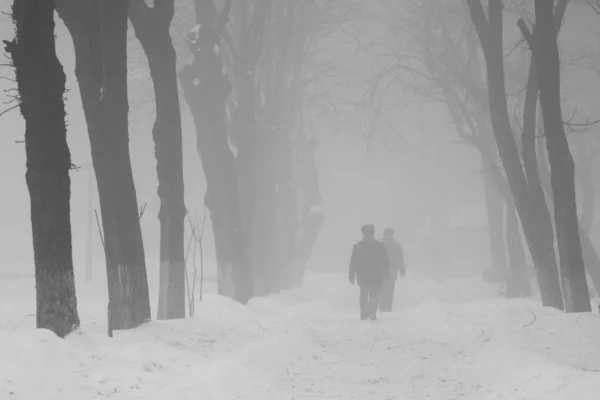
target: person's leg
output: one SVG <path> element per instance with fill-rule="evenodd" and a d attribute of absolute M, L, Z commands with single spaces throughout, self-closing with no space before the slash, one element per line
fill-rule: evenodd
<path fill-rule="evenodd" d="M 363 320 L 367 318 L 369 314 L 369 294 L 368 289 L 365 285 L 361 285 L 359 286 L 360 292 L 359 296 L 360 314 L 361 320 Z"/>
<path fill-rule="evenodd" d="M 391 311 L 391 303 L 392 301 L 390 297 L 392 296 L 391 289 L 392 291 L 393 287 L 391 284 L 390 286 L 390 280 L 386 279 L 383 284 L 381 291 L 381 301 L 379 306 L 379 310 L 380 312 L 384 312 Z"/>
<path fill-rule="evenodd" d="M 372 285 L 369 290 L 369 298 L 370 318 L 374 320 L 377 319 L 376 316 L 379 305 L 381 299 L 380 294 L 381 296 L 381 285 Z"/>

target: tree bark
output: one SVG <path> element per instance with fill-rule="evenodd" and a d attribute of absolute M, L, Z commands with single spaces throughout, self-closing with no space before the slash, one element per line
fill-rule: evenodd
<path fill-rule="evenodd" d="M 153 136 L 157 161 L 158 193 L 161 203 L 159 218 L 161 226 L 160 235 L 160 282 L 158 312 L 158 319 L 185 318 L 184 222 L 186 211 L 184 201 L 183 157 L 182 140 L 182 126 L 179 99 L 175 51 L 170 34 L 170 27 L 174 12 L 174 0 L 157 1 L 152 8 L 146 5 L 145 0 L 130 0 L 129 16 L 136 34 L 147 56 L 154 88 L 156 107 L 156 119 L 153 130 Z"/>
<path fill-rule="evenodd" d="M 514 200 L 537 271 L 542 301 L 545 306 L 551 306 L 558 309 L 563 309 L 564 305 L 559 282 L 553 243 L 544 234 L 544 227 L 540 224 L 542 217 L 538 211 L 538 205 L 531 199 L 530 192 L 521 164 L 517 146 L 513 136 L 507 106 L 504 74 L 503 31 L 503 5 L 502 0 L 490 0 L 487 18 L 480 0 L 467 0 L 473 22 L 480 40 L 486 61 L 486 67 L 488 83 L 489 108 L 494 136 L 505 171 L 512 196 Z"/>
<path fill-rule="evenodd" d="M 533 52 L 537 65 L 544 65 L 539 70 L 540 99 L 544 123 L 551 173 L 551 181 L 554 205 L 556 231 L 560 260 L 566 312 L 591 312 L 591 307 L 583 260 L 579 231 L 574 180 L 574 161 L 571 154 L 564 130 L 560 100 L 560 70 L 559 55 L 553 19 L 553 3 L 535 0 L 536 26 L 539 30 L 538 40 L 534 43 Z"/>
<path fill-rule="evenodd" d="M 70 218 L 70 183 L 71 155 L 67 144 L 64 97 L 66 78 L 63 68 L 56 54 L 54 24 L 55 1 L 14 0 L 12 17 L 16 27 L 16 38 L 11 42 L 5 41 L 6 50 L 11 56 L 16 73 L 20 102 L 20 109 L 26 123 L 25 139 L 27 162 L 26 180 L 31 200 L 31 216 L 36 286 L 36 327 L 53 331 L 58 337 L 64 337 L 79 327 L 80 321 L 78 316 L 72 254 L 72 238 Z"/>
<path fill-rule="evenodd" d="M 179 74 L 185 99 L 192 113 L 196 128 L 198 149 L 207 183 L 207 193 L 205 201 L 210 212 L 214 235 L 218 269 L 218 292 L 245 305 L 252 296 L 252 270 L 247 255 L 241 212 L 238 187 L 238 170 L 233 153 L 229 145 L 226 110 L 226 102 L 232 88 L 223 68 L 223 64 L 218 54 L 220 47 L 222 30 L 226 24 L 232 0 L 227 1 L 223 12 L 219 16 L 212 2 L 196 0 L 197 27 L 188 35 L 187 43 L 194 56 L 193 63 L 185 67 Z"/>

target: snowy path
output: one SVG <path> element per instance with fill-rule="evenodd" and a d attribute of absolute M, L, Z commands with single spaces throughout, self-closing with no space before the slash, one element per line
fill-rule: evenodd
<path fill-rule="evenodd" d="M 286 293 L 270 299 L 255 299 L 248 308 L 216 296 L 210 296 L 202 303 L 194 319 L 166 322 L 153 322 L 135 331 L 118 332 L 112 340 L 104 336 L 104 298 L 90 290 L 81 296 L 80 309 L 84 320 L 83 333 L 61 341 L 46 332 L 27 329 L 32 321 L 27 311 L 31 305 L 17 299 L 26 292 L 17 285 L 2 286 L 0 293 L 14 292 L 0 298 L 0 309 L 6 317 L 0 323 L 0 399 L 178 399 L 226 400 L 233 399 L 261 400 L 404 399 L 526 400 L 595 399 L 600 388 L 600 318 L 596 315 L 566 315 L 539 307 L 532 301 L 510 302 L 495 298 L 490 289 L 475 281 L 455 281 L 436 286 L 417 281 L 403 283 L 399 288 L 398 311 L 381 315 L 379 321 L 359 321 L 356 306 L 356 287 L 350 287 L 337 277 L 318 277 L 305 290 Z"/>
<path fill-rule="evenodd" d="M 288 357 L 283 364 L 294 365 L 300 361 L 300 365 L 296 367 L 296 372 L 280 377 L 279 386 L 302 388 L 308 395 L 297 394 L 294 399 L 390 399 L 422 398 L 459 399 L 476 390 L 477 386 L 466 382 L 461 374 L 473 361 L 472 346 L 451 340 L 429 337 L 428 332 L 411 326 L 411 321 L 395 315 L 387 315 L 377 322 L 358 322 L 354 314 L 352 320 L 309 320 L 302 332 L 305 339 L 312 344 L 287 353 Z M 313 351 L 306 352 L 307 347 Z"/>

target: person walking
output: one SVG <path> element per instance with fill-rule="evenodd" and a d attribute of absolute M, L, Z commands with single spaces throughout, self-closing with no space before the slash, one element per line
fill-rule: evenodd
<path fill-rule="evenodd" d="M 357 281 L 360 291 L 359 299 L 360 309 L 360 316 L 361 320 L 371 319 L 375 321 L 380 298 L 380 293 L 382 284 L 389 273 L 389 261 L 384 244 L 375 238 L 375 229 L 374 225 L 364 225 L 361 230 L 363 239 L 353 246 L 349 268 L 349 281 L 352 285 Z"/>
<path fill-rule="evenodd" d="M 400 244 L 395 240 L 394 236 L 395 232 L 392 228 L 385 228 L 382 240 L 383 245 L 384 244 L 390 265 L 388 277 L 383 281 L 381 295 L 381 301 L 379 305 L 379 312 L 391 312 L 393 307 L 393 303 L 396 281 L 399 276 L 403 278 L 406 273 L 403 250 Z"/>

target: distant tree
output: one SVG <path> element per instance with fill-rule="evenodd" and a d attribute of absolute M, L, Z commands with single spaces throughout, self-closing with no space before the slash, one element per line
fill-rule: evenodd
<path fill-rule="evenodd" d="M 161 224 L 160 243 L 160 284 L 158 310 L 158 319 L 185 318 L 185 310 L 184 220 L 186 212 L 184 201 L 183 157 L 182 140 L 182 126 L 179 99 L 175 49 L 170 34 L 170 29 L 175 9 L 174 0 L 156 1 L 153 7 L 148 6 L 145 0 L 130 0 L 129 16 L 136 34 L 147 56 L 154 88 L 156 108 L 156 120 L 153 131 L 159 184 L 158 193 L 161 200 L 159 219 Z"/>
<path fill-rule="evenodd" d="M 536 67 L 543 64 L 544 68 L 537 68 L 541 105 L 550 167 L 556 231 L 560 261 L 560 270 L 562 275 L 566 312 L 591 312 L 591 307 L 581 247 L 575 190 L 575 166 L 566 136 L 562 116 L 560 85 L 560 63 L 554 17 L 554 7 L 553 3 L 536 0 L 535 5 L 536 22 L 532 34 L 527 31 L 521 23 L 521 28 L 529 41 Z"/>
<path fill-rule="evenodd" d="M 225 71 L 221 57 L 223 32 L 229 19 L 232 0 L 226 0 L 220 13 L 212 1 L 195 0 L 196 25 L 189 33 L 186 41 L 194 60 L 182 69 L 179 75 L 185 99 L 191 111 L 196 128 L 198 152 L 200 156 L 207 184 L 205 202 L 210 212 L 214 236 L 218 269 L 218 293 L 234 299 L 244 304 L 252 297 L 253 287 L 251 263 L 248 254 L 247 237 L 244 233 L 247 228 L 243 223 L 240 203 L 239 174 L 246 172 L 247 165 L 236 165 L 236 159 L 230 147 L 228 133 L 227 102 L 231 89 L 231 84 Z"/>
<path fill-rule="evenodd" d="M 531 190 L 521 163 L 511 124 L 506 101 L 503 42 L 503 0 L 490 0 L 487 14 L 480 0 L 467 0 L 472 20 L 481 43 L 486 63 L 488 90 L 488 101 L 493 133 L 507 178 L 509 187 L 517 209 L 536 269 L 543 305 L 561 309 L 565 308 L 560 287 L 555 253 L 553 232 L 548 210 L 543 197 L 539 199 L 539 194 Z"/>
<path fill-rule="evenodd" d="M 15 0 L 12 9 L 12 17 L 15 25 L 16 37 L 11 41 L 4 41 L 6 51 L 11 56 L 16 75 L 21 112 L 26 122 L 25 141 L 27 161 L 26 179 L 31 201 L 31 215 L 36 285 L 36 327 L 51 330 L 60 337 L 64 337 L 79 327 L 72 255 L 72 238 L 70 218 L 70 181 L 71 157 L 67 143 L 64 98 L 66 78 L 63 68 L 56 55 L 54 24 L 55 1 Z"/>
<path fill-rule="evenodd" d="M 391 37 L 390 53 L 383 52 L 384 66 L 371 92 L 387 91 L 396 82 L 400 83 L 402 91 L 408 89 L 424 101 L 432 103 L 441 103 L 446 106 L 460 143 L 464 143 L 474 148 L 481 156 L 481 174 L 483 182 L 484 196 L 488 217 L 488 227 L 492 269 L 484 271 L 484 280 L 504 283 L 508 279 L 510 286 L 518 281 L 526 287 L 524 251 L 518 224 L 512 224 L 511 214 L 514 204 L 503 170 L 499 166 L 497 149 L 493 138 L 487 104 L 487 89 L 480 56 L 481 47 L 476 33 L 470 21 L 466 4 L 449 1 L 416 1 L 406 0 L 401 2 L 383 2 L 384 6 L 382 13 L 389 24 Z M 508 244 L 504 237 L 514 237 Z"/>
<path fill-rule="evenodd" d="M 538 74 L 533 58 L 531 58 L 525 77 L 519 77 L 517 81 L 526 81 L 524 92 L 520 87 L 516 88 L 515 92 L 524 94 L 519 101 L 522 102 L 522 121 L 518 124 L 521 131 L 521 152 L 525 173 L 532 192 L 538 199 L 544 197 L 551 207 L 553 205 L 553 196 L 550 181 L 550 172 L 547 164 L 546 149 L 544 148 L 545 136 L 541 117 L 537 111 L 539 93 Z M 600 259 L 589 236 L 588 226 L 583 221 L 588 221 L 592 214 L 593 190 L 590 197 L 589 173 L 594 152 L 593 146 L 585 152 L 578 151 L 577 169 L 582 188 L 583 196 L 581 218 L 582 224 L 579 231 L 585 267 L 596 287 L 600 287 Z M 555 4 L 554 13 L 554 22 L 557 37 L 560 30 L 568 2 L 561 0 Z M 530 32 L 522 17 L 517 24 L 526 37 L 531 36 L 536 32 Z M 527 12 L 522 3 L 516 10 L 521 16 Z M 592 124 L 579 124 L 578 130 L 588 130 Z M 574 139 L 574 144 L 580 148 L 582 140 Z"/>
<path fill-rule="evenodd" d="M 272 146 L 270 131 L 263 132 L 257 113 L 257 107 L 260 103 L 260 95 L 258 70 L 266 39 L 265 34 L 267 25 L 271 22 L 267 19 L 271 5 L 271 0 L 259 0 L 251 2 L 244 0 L 234 3 L 229 28 L 229 42 L 227 48 L 230 53 L 230 68 L 233 87 L 233 106 L 231 112 L 230 130 L 232 142 L 237 151 L 237 163 L 242 217 L 245 235 L 244 240 L 253 273 L 253 295 L 263 296 L 273 292 L 276 288 L 275 277 L 277 273 L 276 254 L 277 223 L 276 214 L 277 204 L 275 179 L 272 156 L 275 150 Z"/>
<path fill-rule="evenodd" d="M 320 201 L 318 178 L 312 153 L 316 150 L 316 139 L 307 130 L 307 110 L 318 101 L 311 91 L 311 86 L 327 80 L 320 75 L 323 62 L 314 54 L 321 41 L 354 15 L 355 4 L 351 1 L 327 1 L 309 0 L 301 2 L 288 0 L 276 1 L 263 0 L 256 2 L 240 1 L 234 6 L 224 53 L 227 68 L 233 83 L 231 102 L 231 129 L 232 141 L 238 151 L 237 164 L 242 172 L 240 183 L 246 233 L 253 264 L 255 295 L 264 295 L 301 285 L 304 267 L 309 258 L 324 220 L 324 214 L 317 208 Z"/>

